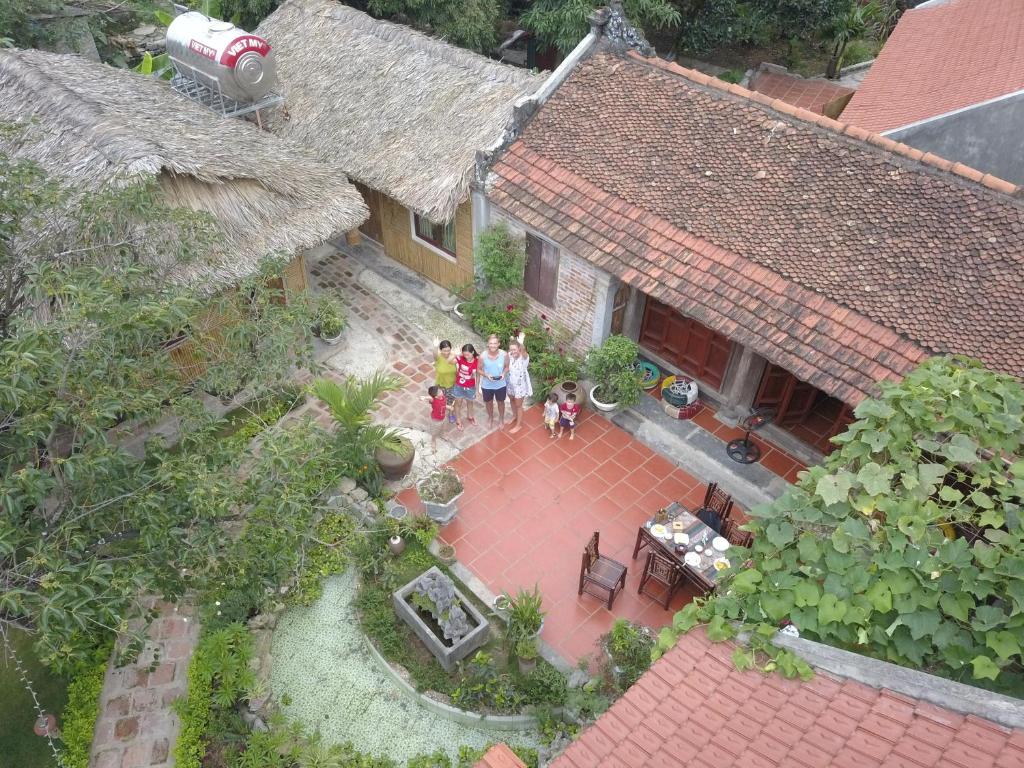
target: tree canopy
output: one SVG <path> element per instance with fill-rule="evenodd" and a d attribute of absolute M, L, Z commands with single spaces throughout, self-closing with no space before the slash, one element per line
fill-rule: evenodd
<path fill-rule="evenodd" d="M 858 420 L 833 441 L 840 447 L 776 502 L 751 509 L 754 542 L 747 564 L 737 555 L 718 595 L 677 614 L 674 627 L 678 632 L 704 621 L 715 640 L 735 635 L 736 625 L 753 631 L 754 646 L 790 674 L 810 673 L 805 664 L 767 642 L 782 621 L 791 620 L 803 636 L 902 665 L 1016 692 L 1024 690 L 1021 644 L 1024 627 L 1024 525 L 1020 514 L 1024 491 L 1024 389 L 1016 379 L 989 371 L 969 360 L 942 358 L 929 360 L 898 384 L 884 382 L 880 398 L 862 402 L 855 411 Z M 759 657 L 740 648 L 734 658 L 745 667 Z M 672 629 L 662 638 L 662 650 L 673 641 Z"/>
<path fill-rule="evenodd" d="M 12 308 L 0 350 L 0 621 L 24 627 L 35 634 L 39 656 L 56 667 L 84 656 L 100 637 L 125 629 L 130 618 L 142 615 L 139 598 L 148 593 L 175 595 L 225 580 L 224 563 L 236 574 L 234 523 L 254 508 L 253 521 L 278 535 L 257 534 L 261 548 L 245 584 L 251 594 L 277 584 L 299 549 L 295 540 L 309 526 L 287 524 L 295 516 L 310 515 L 311 499 L 333 475 L 325 435 L 314 427 L 276 430 L 257 456 L 248 442 L 221 439 L 227 424 L 204 405 L 203 387 L 229 395 L 241 389 L 255 399 L 278 390 L 297 367 L 311 363 L 310 312 L 301 296 L 284 299 L 274 280 L 282 263 L 269 258 L 260 273 L 216 298 L 167 278 L 170 269 L 203 257 L 216 238 L 204 216 L 163 207 L 153 186 L 134 186 L 80 197 L 52 189 L 36 168 L 0 159 L 32 184 L 4 187 L 0 202 L 0 241 L 4 283 L 18 286 L 21 299 Z M 168 352 L 168 345 L 189 343 L 206 371 L 197 381 L 184 373 Z M 67 222 L 60 237 L 43 237 L 21 224 L 43 220 Z M 146 429 L 155 432 L 143 445 Z"/>
<path fill-rule="evenodd" d="M 563 54 L 569 53 L 589 32 L 589 18 L 594 10 L 606 4 L 600 0 L 535 0 L 519 19 L 522 25 L 536 35 L 542 45 L 555 47 Z M 680 19 L 679 10 L 668 0 L 625 0 L 623 9 L 627 18 L 639 28 L 660 28 L 677 24 Z"/>

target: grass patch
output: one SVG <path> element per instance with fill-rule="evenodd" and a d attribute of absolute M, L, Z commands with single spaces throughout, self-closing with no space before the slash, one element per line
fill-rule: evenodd
<path fill-rule="evenodd" d="M 56 764 L 45 738 L 34 735 L 33 726 L 37 714 L 31 696 L 25 688 L 11 659 L 0 654 L 0 737 L 0 752 L 3 764 L 23 768 L 55 768 Z M 67 682 L 47 669 L 36 657 L 32 650 L 32 638 L 26 633 L 16 629 L 8 629 L 8 638 L 24 668 L 45 711 L 59 714 L 63 712 L 67 701 Z"/>

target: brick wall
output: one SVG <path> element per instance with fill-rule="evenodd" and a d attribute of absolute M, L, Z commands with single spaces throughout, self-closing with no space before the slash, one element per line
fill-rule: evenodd
<path fill-rule="evenodd" d="M 582 259 L 559 247 L 558 282 L 554 308 L 548 307 L 529 297 L 529 316 L 545 315 L 549 321 L 554 321 L 568 330 L 572 336 L 569 347 L 581 356 L 592 346 L 596 307 L 596 291 L 601 270 Z M 490 224 L 504 222 L 515 236 L 524 237 L 527 230 L 525 225 L 499 209 L 492 203 L 490 207 Z"/>

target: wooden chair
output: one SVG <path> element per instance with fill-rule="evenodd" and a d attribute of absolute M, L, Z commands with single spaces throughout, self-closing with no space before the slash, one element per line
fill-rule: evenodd
<path fill-rule="evenodd" d="M 720 489 L 717 483 L 710 483 L 708 487 L 703 503 L 695 515 L 700 520 L 718 533 L 722 532 L 726 523 L 729 519 L 733 506 L 732 497 Z"/>
<path fill-rule="evenodd" d="M 684 570 L 680 565 L 655 551 L 648 552 L 648 554 L 643 574 L 639 583 L 638 594 L 644 594 L 653 597 L 662 603 L 664 609 L 668 609 L 670 601 L 685 578 Z M 661 596 L 651 592 L 647 589 L 651 582 L 655 582 L 662 587 Z"/>
<path fill-rule="evenodd" d="M 723 528 L 722 535 L 728 540 L 730 544 L 738 547 L 751 548 L 753 537 L 750 532 L 741 530 L 740 523 L 732 519 L 727 519 Z"/>
<path fill-rule="evenodd" d="M 632 559 L 636 559 L 641 549 L 657 544 L 657 540 L 655 538 L 645 526 L 641 526 L 638 531 L 635 544 L 634 550 L 632 555 Z"/>
<path fill-rule="evenodd" d="M 602 556 L 599 551 L 599 532 L 595 532 L 587 544 L 582 557 L 578 594 L 582 595 L 585 590 L 589 594 L 599 597 L 607 597 L 607 609 L 611 609 L 615 596 L 624 589 L 627 570 L 626 566 L 613 559 Z"/>

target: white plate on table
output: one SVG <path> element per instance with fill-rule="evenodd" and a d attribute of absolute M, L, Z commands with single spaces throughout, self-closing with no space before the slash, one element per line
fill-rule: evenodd
<path fill-rule="evenodd" d="M 731 545 L 726 538 L 718 536 L 713 539 L 712 544 L 713 548 L 719 552 L 724 552 L 728 550 Z"/>
<path fill-rule="evenodd" d="M 715 560 L 713 564 L 716 571 L 724 570 L 730 567 L 731 565 L 730 561 L 724 557 L 720 557 Z"/>
<path fill-rule="evenodd" d="M 656 537 L 662 539 L 666 539 L 672 537 L 665 525 L 661 524 L 654 524 L 650 530 L 651 534 Z"/>
<path fill-rule="evenodd" d="M 688 552 L 684 557 L 684 561 L 686 565 L 693 567 L 699 567 L 701 563 L 701 559 L 700 555 L 695 552 Z"/>
<path fill-rule="evenodd" d="M 678 533 L 678 532 L 674 534 L 674 540 L 675 544 L 680 545 L 687 545 L 689 542 L 689 537 L 687 533 Z"/>

